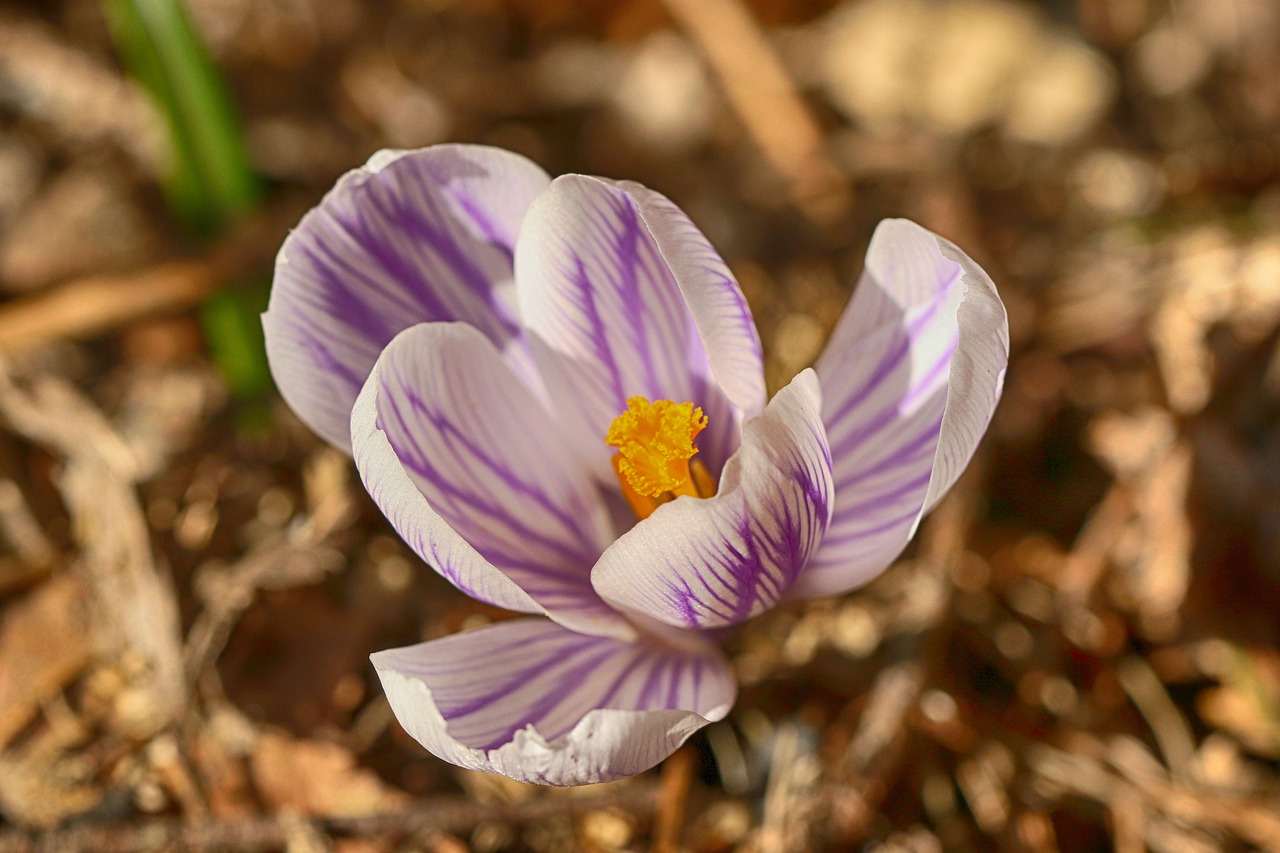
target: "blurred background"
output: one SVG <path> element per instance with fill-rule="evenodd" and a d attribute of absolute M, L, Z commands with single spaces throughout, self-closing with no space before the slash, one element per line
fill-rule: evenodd
<path fill-rule="evenodd" d="M 1280 72 L 1280 5 L 1268 0 L 287 0 L 0 0 L 0 850 L 613 851 L 1280 850 Z M 636 179 L 668 195 L 694 218 L 732 266 L 756 312 L 774 390 L 813 360 L 845 303 L 877 220 L 905 215 L 956 241 L 991 273 L 1008 308 L 1014 348 L 1003 402 L 973 467 L 894 568 L 855 595 L 785 607 L 752 623 L 728 644 L 742 688 L 738 706 L 659 768 L 632 782 L 552 792 L 455 769 L 430 757 L 395 724 L 366 659 L 369 652 L 479 625 L 499 615 L 452 590 L 402 546 L 355 481 L 350 461 L 312 436 L 279 401 L 264 367 L 258 319 L 282 236 L 340 175 L 383 147 L 416 147 L 444 141 L 482 142 L 521 151 L 549 170 Z"/>

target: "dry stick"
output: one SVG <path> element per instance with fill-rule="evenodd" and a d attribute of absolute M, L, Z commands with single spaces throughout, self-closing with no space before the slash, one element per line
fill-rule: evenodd
<path fill-rule="evenodd" d="M 1084 604 L 1106 571 L 1108 555 L 1119 541 L 1133 512 L 1133 497 L 1127 484 L 1115 483 L 1092 511 L 1080 531 L 1060 573 L 1057 584 L 1064 597 L 1078 604 Z"/>
<path fill-rule="evenodd" d="M 1110 805 L 1110 811 L 1113 823 L 1113 839 L 1116 853 L 1143 853 L 1146 849 L 1144 840 L 1144 828 L 1147 820 L 1145 807 L 1140 797 L 1132 792 L 1125 792 L 1115 796 Z"/>
<path fill-rule="evenodd" d="M 656 805 L 657 787 L 651 784 L 630 785 L 598 794 L 578 796 L 553 795 L 513 804 L 483 806 L 463 797 L 434 798 L 405 811 L 361 817 L 317 817 L 309 820 L 311 826 L 329 837 L 412 839 L 440 833 L 465 833 L 482 823 L 525 824 L 553 817 L 578 815 L 609 808 L 626 808 L 632 815 L 651 815 Z M 93 853 L 137 853 L 162 849 L 235 851 L 239 853 L 274 850 L 284 847 L 295 832 L 299 818 L 291 820 L 279 817 L 189 823 L 167 817 L 129 823 L 81 825 L 42 834 L 0 830 L 0 853 L 31 853 L 89 851 Z"/>
<path fill-rule="evenodd" d="M 1121 685 L 1148 724 L 1174 778 L 1179 778 L 1185 774 L 1195 755 L 1195 741 L 1190 726 L 1179 711 L 1155 672 L 1143 658 L 1134 656 L 1121 661 L 1117 669 L 1117 675 Z"/>
<path fill-rule="evenodd" d="M 0 9 L 0 77 L 6 82 L 0 95 L 5 107 L 50 129 L 59 144 L 74 147 L 89 144 L 113 143 L 146 174 L 156 175 L 162 171 L 165 151 L 163 120 L 141 92 L 120 71 L 70 42 L 34 15 L 27 15 Z"/>
<path fill-rule="evenodd" d="M 288 203 L 249 218 L 202 260 L 170 260 L 140 272 L 116 275 L 98 275 L 83 277 L 0 306 L 0 353 L 14 353 L 59 339 L 87 337 L 150 315 L 184 310 L 197 305 L 220 288 L 265 267 L 286 233 L 287 223 L 297 221 L 300 205 Z"/>
<path fill-rule="evenodd" d="M 794 202 L 807 217 L 819 223 L 831 221 L 845 212 L 852 202 L 852 191 L 846 179 L 825 153 L 820 128 L 800 97 L 781 62 L 755 20 L 739 0 L 663 0 L 668 10 L 698 45 L 722 87 L 729 102 L 770 164 L 788 183 Z"/>
<path fill-rule="evenodd" d="M 46 376 L 32 382 L 29 391 L 19 387 L 0 362 L 0 415 L 16 432 L 56 453 L 63 464 L 56 483 L 73 523 L 73 533 L 81 548 L 77 566 L 92 588 L 97 637 L 108 648 L 133 650 L 147 663 L 150 707 L 146 725 L 161 725 L 170 720 L 182 704 L 185 691 L 181 678 L 180 623 L 176 598 L 167 575 L 156 567 L 148 530 L 135 488 L 139 470 L 137 457 L 102 413 L 69 384 Z"/>
<path fill-rule="evenodd" d="M 19 558 L 32 565 L 46 565 L 54 559 L 57 551 L 44 532 L 16 483 L 8 479 L 0 479 L 0 535 L 16 551 Z"/>
<path fill-rule="evenodd" d="M 694 752 L 690 746 L 684 746 L 664 762 L 661 773 L 658 794 L 658 804 L 655 816 L 652 849 L 655 853 L 677 853 L 681 846 L 680 841 L 692 781 Z"/>
<path fill-rule="evenodd" d="M 744 848 L 754 853 L 789 853 L 813 849 L 821 818 L 819 793 L 821 771 L 815 743 L 799 725 L 786 721 L 776 730 L 770 763 L 769 777 L 762 804 L 762 817 L 760 825 Z"/>
<path fill-rule="evenodd" d="M 201 301 L 215 291 L 222 279 L 214 266 L 206 262 L 168 262 L 139 274 L 89 276 L 5 305 L 0 311 L 0 350 L 12 353 L 57 339 L 90 336 L 139 317 L 188 307 Z"/>
<path fill-rule="evenodd" d="M 35 716 L 41 707 L 65 688 L 91 660 L 92 650 L 80 631 L 87 590 L 79 578 L 61 573 L 41 585 L 37 591 L 6 609 L 0 621 L 0 753 Z"/>
<path fill-rule="evenodd" d="M 905 727 L 911 707 L 923 687 L 924 670 L 915 659 L 894 664 L 881 672 L 874 682 L 867 707 L 859 721 L 859 726 L 826 788 L 830 815 L 830 841 L 836 845 L 849 844 L 863 836 L 877 812 L 879 805 L 892 788 L 893 776 L 901 760 L 905 738 Z"/>
<path fill-rule="evenodd" d="M 189 633 L 184 658 L 188 681 L 193 685 L 221 653 L 238 619 L 253 604 L 259 588 L 283 588 L 314 583 L 327 573 L 342 567 L 335 553 L 324 547 L 323 539 L 329 531 L 324 530 L 312 541 L 307 541 L 311 536 L 283 536 L 248 555 L 227 572 L 218 596 L 200 612 Z"/>
<path fill-rule="evenodd" d="M 226 570 L 220 572 L 205 585 L 204 606 L 195 619 L 188 634 L 184 654 L 184 665 L 188 686 L 208 704 L 225 700 L 215 664 L 242 613 L 250 607 L 261 589 L 281 589 L 313 583 L 342 565 L 341 555 L 326 546 L 327 537 L 352 522 L 353 506 L 347 481 L 349 460 L 342 454 L 332 449 L 314 455 L 303 470 L 308 509 L 305 519 L 295 523 Z M 361 737 L 369 744 L 377 736 L 369 727 L 378 721 L 362 717 Z M 189 726 L 197 725 L 198 719 L 192 706 L 184 722 Z M 386 707 L 383 725 L 390 719 L 390 710 Z"/>

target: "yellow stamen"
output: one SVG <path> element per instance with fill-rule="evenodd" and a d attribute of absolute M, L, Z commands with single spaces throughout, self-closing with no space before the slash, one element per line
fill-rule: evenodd
<path fill-rule="evenodd" d="M 627 400 L 628 408 L 613 421 L 606 436 L 606 443 L 619 449 L 613 461 L 624 495 L 639 518 L 647 518 L 660 504 L 682 495 L 709 497 L 715 490 L 714 478 L 701 462 L 692 458 L 699 452 L 693 441 L 708 423 L 701 409 L 688 402 L 678 404 L 669 400 L 650 401 L 638 395 Z"/>

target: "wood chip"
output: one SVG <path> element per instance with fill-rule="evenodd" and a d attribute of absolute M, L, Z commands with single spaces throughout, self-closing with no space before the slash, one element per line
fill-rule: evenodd
<path fill-rule="evenodd" d="M 52 579 L 8 609 L 0 626 L 0 750 L 30 721 L 42 704 L 60 692 L 78 675 L 91 659 L 91 650 L 82 627 L 87 604 L 85 584 L 75 577 L 63 575 Z"/>

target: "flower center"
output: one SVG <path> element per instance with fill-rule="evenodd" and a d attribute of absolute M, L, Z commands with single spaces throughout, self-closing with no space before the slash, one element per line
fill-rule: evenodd
<path fill-rule="evenodd" d="M 640 395 L 627 399 L 627 409 L 614 419 L 606 435 L 606 444 L 619 449 L 612 460 L 625 496 L 639 519 L 647 518 L 658 506 L 679 496 L 711 497 L 716 489 L 714 479 L 704 464 L 693 458 L 699 451 L 693 440 L 707 426 L 707 417 L 692 402 L 678 403 L 668 400 L 650 401 Z"/>

